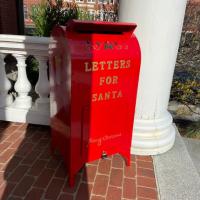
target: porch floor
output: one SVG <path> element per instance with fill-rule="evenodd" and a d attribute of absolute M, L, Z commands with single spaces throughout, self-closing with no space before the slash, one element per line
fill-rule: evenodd
<path fill-rule="evenodd" d="M 87 164 L 77 175 L 75 187 L 71 190 L 67 184 L 67 177 L 61 156 L 52 157 L 49 152 L 50 138 L 50 128 L 45 126 L 41 126 L 18 123 L 12 123 L 0 121 L 0 200 L 41 200 L 39 199 L 65 200 L 131 200 L 135 199 L 140 200 L 153 200 L 157 199 L 157 191 L 152 158 L 149 156 L 131 156 L 131 167 L 126 167 L 122 158 L 117 154 L 104 160 L 100 159 Z"/>

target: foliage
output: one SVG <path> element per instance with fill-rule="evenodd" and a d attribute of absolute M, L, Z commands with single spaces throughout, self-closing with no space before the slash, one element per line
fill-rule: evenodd
<path fill-rule="evenodd" d="M 30 18 L 32 19 L 35 25 L 35 35 L 40 36 L 46 36 L 46 37 L 50 36 L 52 30 L 55 25 L 65 25 L 68 20 L 73 19 L 77 19 L 78 15 L 78 11 L 76 4 L 70 3 L 64 3 L 63 0 L 54 0 L 56 1 L 50 0 L 43 0 L 41 3 L 32 7 Z"/>
<path fill-rule="evenodd" d="M 198 122 L 194 122 L 192 125 L 187 127 L 186 130 L 186 137 L 195 138 L 200 139 L 200 123 Z"/>
<path fill-rule="evenodd" d="M 187 31 L 189 32 L 183 32 L 182 34 L 180 46 L 176 65 L 175 72 L 172 85 L 171 96 L 171 100 L 174 100 L 183 103 L 187 105 L 193 105 L 200 106 L 200 33 L 198 32 L 193 32 Z"/>
<path fill-rule="evenodd" d="M 171 93 L 171 100 L 175 100 L 177 101 L 185 104 L 200 105 L 200 88 L 199 71 L 191 70 L 190 72 L 188 69 L 187 73 L 186 72 L 182 72 L 182 76 L 181 74 L 177 79 L 176 77 L 173 81 Z M 184 73 L 189 74 L 188 75 L 185 81 L 184 77 Z M 188 78 L 191 76 L 193 79 Z"/>
<path fill-rule="evenodd" d="M 34 34 L 38 36 L 46 36 L 46 37 L 50 36 L 52 30 L 55 25 L 64 25 L 66 24 L 68 20 L 72 19 L 89 20 L 93 20 L 93 18 L 89 13 L 87 9 L 82 9 L 78 8 L 76 4 L 64 2 L 63 0 L 42 0 L 41 3 L 32 7 L 31 14 L 30 16 L 33 21 L 35 25 Z M 38 78 L 39 73 L 38 64 L 37 60 L 32 56 L 29 56 L 26 61 L 27 65 L 27 75 L 32 85 L 36 85 Z"/>
<path fill-rule="evenodd" d="M 194 114 L 200 114 L 195 111 L 198 109 L 192 110 L 196 107 L 197 109 L 200 105 L 200 10 L 199 3 L 194 1 L 189 1 L 188 4 L 185 17 L 184 24 L 178 56 L 176 66 L 172 87 L 171 94 L 171 100 L 175 100 L 186 105 L 189 110 Z M 176 125 L 177 125 L 180 132 L 183 136 L 198 139 L 200 139 L 200 125 L 199 121 L 185 120 L 180 118 L 175 120 Z M 193 104 L 195 106 L 190 106 Z"/>
<path fill-rule="evenodd" d="M 34 34 L 38 36 L 46 36 L 48 35 L 47 31 L 48 33 L 46 22 L 46 20 L 45 5 L 46 4 L 42 3 L 38 5 L 34 5 L 31 9 L 31 12 L 30 17 L 34 23 L 35 27 Z"/>
<path fill-rule="evenodd" d="M 77 18 L 80 20 L 86 20 L 91 21 L 89 20 L 94 20 L 94 16 L 91 15 L 87 9 L 86 7 L 86 9 L 82 9 L 78 8 L 77 11 Z"/>
<path fill-rule="evenodd" d="M 192 105 L 200 106 L 200 9 L 199 2 L 193 1 L 188 1 L 184 23 L 180 46 L 179 50 L 174 77 L 171 94 L 171 100 L 175 100 L 188 105 L 194 104 Z"/>
<path fill-rule="evenodd" d="M 32 56 L 28 56 L 28 58 L 26 60 L 27 67 L 26 70 L 28 79 L 33 87 L 34 86 L 35 86 L 38 80 L 39 74 L 39 70 L 38 66 L 39 64 L 37 60 Z"/>
<path fill-rule="evenodd" d="M 191 30 L 197 32 L 197 31 L 200 32 L 200 25 L 199 27 L 200 21 L 200 8 L 199 4 L 200 5 L 198 1 L 190 1 L 192 0 L 188 1 L 187 10 L 186 8 L 186 13 L 185 17 L 183 30 L 185 31 L 187 30 Z"/>
<path fill-rule="evenodd" d="M 200 139 L 200 123 L 198 122 L 194 122 L 186 120 L 176 120 L 173 122 L 175 122 L 179 130 L 181 135 L 187 137 L 191 138 Z"/>

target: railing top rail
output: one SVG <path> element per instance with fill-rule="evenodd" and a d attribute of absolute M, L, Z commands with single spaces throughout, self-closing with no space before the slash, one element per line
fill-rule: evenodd
<path fill-rule="evenodd" d="M 17 54 L 28 55 L 41 56 L 48 56 L 48 52 L 49 48 L 50 38 L 46 37 L 30 36 L 11 35 L 4 34 L 0 34 L 0 53 L 9 54 Z"/>
<path fill-rule="evenodd" d="M 14 35 L 4 34 L 0 34 L 0 42 L 12 42 L 25 43 L 44 44 L 49 44 L 50 39 L 49 37 L 45 37 L 31 36 Z"/>

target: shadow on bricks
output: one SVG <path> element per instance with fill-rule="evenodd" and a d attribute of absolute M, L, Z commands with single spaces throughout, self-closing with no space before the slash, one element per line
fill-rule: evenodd
<path fill-rule="evenodd" d="M 46 126 L 42 126 L 16 123 L 9 123 L 0 121 L 0 200 L 22 199 L 33 200 L 45 199 L 60 200 L 64 199 L 69 200 L 89 200 L 90 193 L 92 188 L 91 184 L 94 180 L 95 170 L 97 167 L 94 161 L 93 167 L 86 167 L 80 171 L 76 178 L 76 183 L 74 188 L 69 188 L 67 180 L 68 179 L 62 159 L 58 153 L 53 157 L 50 153 L 50 128 Z"/>
<path fill-rule="evenodd" d="M 51 156 L 50 151 L 50 128 L 47 126 L 43 126 L 15 123 L 9 123 L 0 121 L 0 199 L 3 200 L 59 200 L 120 200 L 143 199 L 145 198 L 153 200 L 157 199 L 157 192 L 152 159 L 150 156 L 131 156 L 131 166 L 127 167 L 122 157 L 118 154 L 109 157 L 105 159 L 101 159 L 88 163 L 81 169 L 76 177 L 75 187 L 71 188 L 68 187 L 68 178 L 62 158 L 57 153 L 55 156 Z"/>

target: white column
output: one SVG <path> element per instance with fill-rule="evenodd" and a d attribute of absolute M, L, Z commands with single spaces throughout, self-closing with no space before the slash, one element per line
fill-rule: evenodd
<path fill-rule="evenodd" d="M 172 118 L 167 110 L 172 80 L 182 28 L 186 4 L 187 0 L 121 0 L 120 5 L 119 20 L 125 22 L 135 22 L 138 26 L 135 32 L 139 40 L 141 46 L 142 56 L 142 61 L 136 109 L 135 121 L 133 135 L 132 148 L 131 150 L 133 154 L 149 155 L 153 155 L 165 152 L 173 146 L 175 138 L 175 130 L 172 124 Z"/>
<path fill-rule="evenodd" d="M 28 94 L 31 89 L 31 85 L 27 78 L 26 69 L 26 64 L 25 62 L 26 58 L 24 55 L 14 54 L 15 58 L 16 58 L 17 62 L 18 73 L 17 80 L 14 87 L 18 95 L 14 103 L 14 107 L 19 108 L 26 109 L 31 108 L 32 104 L 32 99 Z"/>
<path fill-rule="evenodd" d="M 36 101 L 36 107 L 38 110 L 47 111 L 49 112 L 50 108 L 49 93 L 50 88 L 49 86 L 49 82 L 47 74 L 47 67 L 48 69 L 47 63 L 48 57 L 46 56 L 36 56 L 37 59 L 39 63 L 39 78 L 35 89 L 39 96 L 39 97 Z"/>
<path fill-rule="evenodd" d="M 0 107 L 5 107 L 10 105 L 11 103 L 12 105 L 13 100 L 12 95 L 8 95 L 8 92 L 11 87 L 11 84 L 6 75 L 5 70 L 5 65 L 4 60 L 5 56 L 4 54 L 0 54 Z"/>

